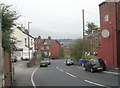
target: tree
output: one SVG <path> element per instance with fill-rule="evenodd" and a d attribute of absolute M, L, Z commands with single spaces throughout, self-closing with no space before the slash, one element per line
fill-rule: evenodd
<path fill-rule="evenodd" d="M 76 39 L 73 44 L 70 45 L 71 57 L 73 57 L 76 63 L 78 60 L 79 59 L 82 57 L 83 50 L 82 52 L 83 48 L 83 40 L 81 39 Z"/>
<path fill-rule="evenodd" d="M 60 54 L 61 58 L 64 58 L 64 48 L 62 46 L 60 49 Z"/>
<path fill-rule="evenodd" d="M 41 53 L 41 59 L 43 60 L 45 58 L 45 54 L 43 50 Z"/>
<path fill-rule="evenodd" d="M 75 62 L 78 63 L 76 62 L 80 59 L 82 59 L 83 53 L 83 39 L 76 39 L 73 44 L 70 45 L 71 57 L 73 57 Z M 89 42 L 88 40 L 85 40 L 85 52 L 89 52 L 90 51 L 90 47 Z"/>
<path fill-rule="evenodd" d="M 13 31 L 11 28 L 12 27 L 15 25 L 15 20 L 16 20 L 21 16 L 17 16 L 19 15 L 15 12 L 17 11 L 14 11 L 10 10 L 11 5 L 0 4 L 0 7 L 1 11 L 0 12 L 2 20 L 2 45 L 3 49 L 9 52 L 11 52 L 12 46 L 11 37 L 10 37 Z"/>
<path fill-rule="evenodd" d="M 94 24 L 96 23 L 91 22 L 87 22 L 87 25 L 86 25 L 88 29 L 86 30 L 85 31 L 85 32 L 87 35 L 91 34 L 94 29 L 95 31 L 97 27 L 98 26 Z"/>

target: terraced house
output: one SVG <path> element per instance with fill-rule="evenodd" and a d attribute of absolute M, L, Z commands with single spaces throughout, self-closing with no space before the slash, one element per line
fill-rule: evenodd
<path fill-rule="evenodd" d="M 61 58 L 60 57 L 60 48 L 61 48 L 60 44 L 57 40 L 51 39 L 50 35 L 48 38 L 49 39 L 41 39 L 40 35 L 38 38 L 35 38 L 35 51 L 36 49 L 38 53 L 40 56 L 43 52 L 45 56 L 45 57 L 49 57 L 55 59 Z"/>
<path fill-rule="evenodd" d="M 11 29 L 13 29 L 12 39 L 14 43 L 15 47 L 13 55 L 17 57 L 18 60 L 25 59 L 31 59 L 33 56 L 34 50 L 35 52 L 34 47 L 34 37 L 33 37 L 28 33 L 28 29 L 27 31 L 24 27 L 17 27 L 15 26 Z"/>

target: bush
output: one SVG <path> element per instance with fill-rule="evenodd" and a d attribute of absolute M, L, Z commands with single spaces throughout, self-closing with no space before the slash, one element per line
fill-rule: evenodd
<path fill-rule="evenodd" d="M 85 60 L 89 60 L 93 58 L 95 58 L 97 57 L 93 55 L 89 55 L 85 57 Z"/>

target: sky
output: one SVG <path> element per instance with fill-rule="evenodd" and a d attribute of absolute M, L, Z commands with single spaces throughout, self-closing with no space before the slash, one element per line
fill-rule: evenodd
<path fill-rule="evenodd" d="M 54 39 L 75 39 L 82 38 L 83 29 L 82 18 L 82 12 L 83 8 L 85 10 L 84 15 L 85 13 L 85 27 L 87 22 L 93 22 L 97 25 L 99 26 L 100 25 L 99 16 L 99 6 L 97 6 L 105 0 L 0 0 L 0 3 L 3 3 L 8 5 L 12 5 L 12 10 L 17 11 L 17 13 L 21 15 L 21 17 L 17 20 L 17 24 L 19 25 L 24 24 L 22 25 L 26 27 L 27 30 L 28 26 L 28 22 L 32 22 L 29 27 L 30 27 L 30 34 L 34 37 L 41 36 L 42 38 L 46 38 L 49 36 L 50 36 Z M 86 26 L 85 29 L 87 29 Z"/>

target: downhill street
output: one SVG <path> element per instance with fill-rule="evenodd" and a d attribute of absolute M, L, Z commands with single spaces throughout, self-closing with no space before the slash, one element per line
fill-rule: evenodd
<path fill-rule="evenodd" d="M 25 65 L 26 62 L 24 61 L 22 61 L 15 63 L 16 69 L 17 69 L 15 75 L 15 80 L 13 84 L 13 86 L 102 86 L 108 88 L 113 88 L 110 86 L 118 86 L 118 75 L 105 73 L 103 72 L 99 72 L 93 73 L 84 71 L 84 68 L 75 65 L 73 66 L 66 66 L 65 61 L 66 60 L 52 60 L 50 65 L 47 67 L 42 67 L 36 66 L 31 68 L 27 68 L 27 67 L 21 65 Z"/>

